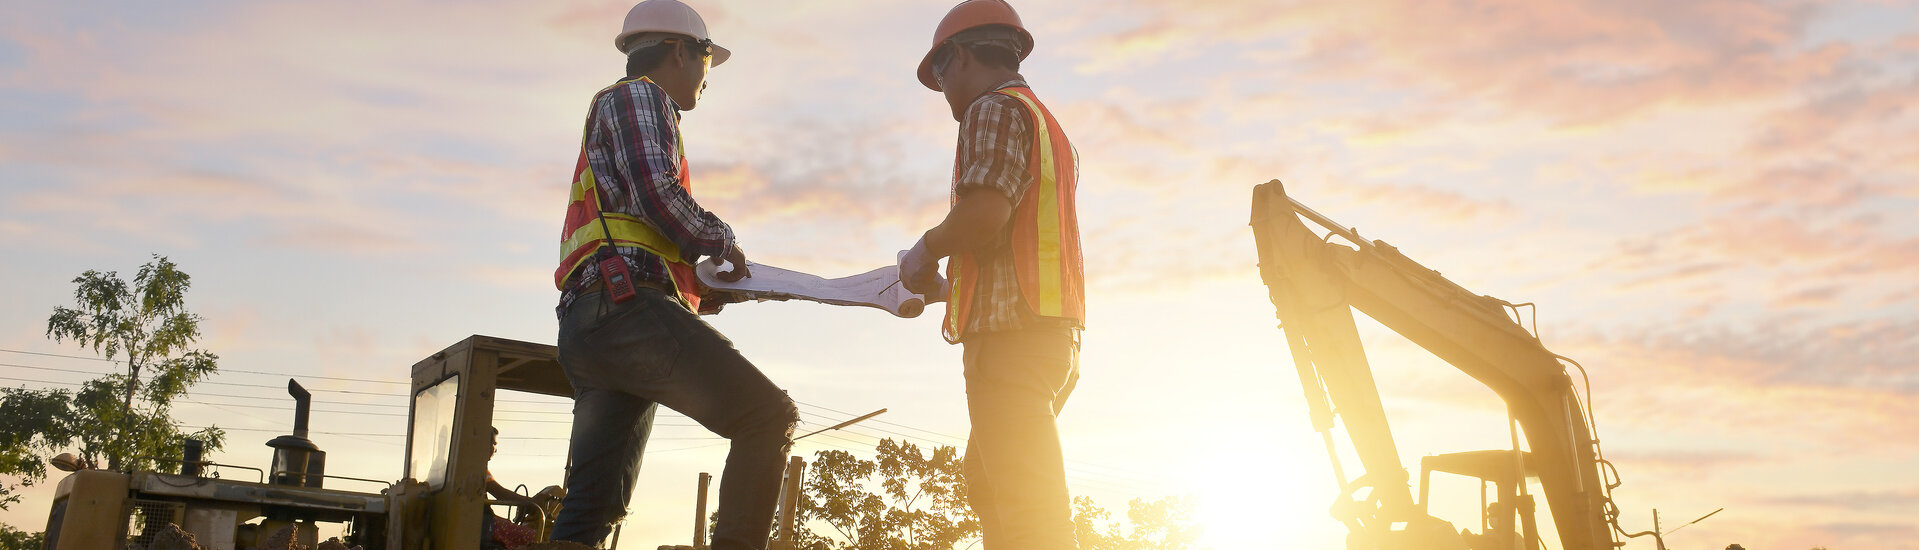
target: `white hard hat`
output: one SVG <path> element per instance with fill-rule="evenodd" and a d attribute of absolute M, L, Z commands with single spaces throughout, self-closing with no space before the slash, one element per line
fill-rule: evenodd
<path fill-rule="evenodd" d="M 626 16 L 622 30 L 615 40 L 615 46 L 623 53 L 630 54 L 637 42 L 631 39 L 646 33 L 666 33 L 688 36 L 696 40 L 710 43 L 713 53 L 712 66 L 718 66 L 730 57 L 730 50 L 712 43 L 705 24 L 698 12 L 678 0 L 645 0 L 635 5 Z"/>

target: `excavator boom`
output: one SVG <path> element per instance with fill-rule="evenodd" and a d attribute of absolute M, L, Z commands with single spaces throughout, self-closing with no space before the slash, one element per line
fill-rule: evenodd
<path fill-rule="evenodd" d="M 1454 533 L 1449 525 L 1426 514 L 1425 505 L 1414 500 L 1353 319 L 1355 308 L 1494 390 L 1524 434 L 1528 449 L 1428 457 L 1428 466 L 1502 482 L 1508 507 L 1523 503 L 1526 531 L 1531 531 L 1530 496 L 1524 494 L 1524 477 L 1535 476 L 1547 498 L 1562 547 L 1568 550 L 1602 550 L 1616 547 L 1608 487 L 1602 481 L 1597 445 L 1585 412 L 1563 362 L 1514 319 L 1517 310 L 1502 300 L 1474 294 L 1408 258 L 1383 241 L 1368 241 L 1287 196 L 1278 180 L 1254 188 L 1252 222 L 1262 274 L 1297 366 L 1315 429 L 1327 435 L 1329 452 L 1334 415 L 1341 420 L 1365 471 L 1352 480 L 1340 479 L 1349 497 L 1365 488 L 1369 494 L 1363 503 L 1343 499 L 1336 512 L 1353 533 L 1353 548 L 1507 547 Z M 1306 227 L 1302 216 L 1331 231 L 1325 238 Z M 1355 247 L 1329 241 L 1338 235 Z M 1537 535 L 1525 537 L 1528 546 L 1536 545 Z"/>

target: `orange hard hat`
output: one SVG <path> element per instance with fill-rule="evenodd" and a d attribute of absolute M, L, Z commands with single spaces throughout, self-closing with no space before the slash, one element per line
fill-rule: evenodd
<path fill-rule="evenodd" d="M 986 25 L 1005 25 L 1015 30 L 1025 43 L 1017 54 L 1022 61 L 1031 52 L 1033 41 L 1031 35 L 1023 25 L 1017 13 L 1005 0 L 966 0 L 952 8 L 935 30 L 933 43 L 918 66 L 918 77 L 922 84 L 935 91 L 942 90 L 932 72 L 933 57 L 943 44 L 961 32 Z"/>

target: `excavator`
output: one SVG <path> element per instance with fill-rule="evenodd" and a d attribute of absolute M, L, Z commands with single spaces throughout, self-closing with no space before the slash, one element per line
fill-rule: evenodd
<path fill-rule="evenodd" d="M 1547 548 L 1536 511 L 1535 484 L 1547 504 L 1560 549 L 1605 550 L 1624 546 L 1626 539 L 1650 536 L 1658 550 L 1666 549 L 1657 530 L 1628 533 L 1619 526 L 1619 511 L 1610 495 L 1620 484 L 1616 470 L 1601 452 L 1588 399 L 1590 388 L 1582 365 L 1550 351 L 1522 322 L 1522 305 L 1473 293 L 1411 259 L 1385 241 L 1368 240 L 1287 195 L 1283 184 L 1276 180 L 1254 187 L 1251 220 L 1262 276 L 1298 373 L 1313 428 L 1321 434 L 1341 491 L 1330 511 L 1347 529 L 1348 550 L 1531 550 Z M 1420 494 L 1415 498 L 1357 328 L 1355 309 L 1490 388 L 1505 404 L 1512 448 L 1429 455 L 1421 459 Z M 1478 531 L 1460 528 L 1431 514 L 1429 493 L 1434 471 L 1477 479 L 1482 490 Z M 1347 478 L 1334 434 L 1338 419 L 1363 471 Z M 1568 368 L 1577 369 L 1588 390 L 1583 397 Z M 1307 220 L 1328 231 L 1323 235 L 1307 227 Z"/>

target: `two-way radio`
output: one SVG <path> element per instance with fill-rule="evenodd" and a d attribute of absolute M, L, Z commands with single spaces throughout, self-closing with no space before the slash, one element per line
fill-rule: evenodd
<path fill-rule="evenodd" d="M 599 272 L 605 288 L 613 303 L 619 304 L 636 296 L 636 291 L 625 259 L 614 251 L 614 240 L 605 218 L 604 209 L 599 200 L 599 188 L 590 190 L 595 193 L 594 201 L 605 240 L 602 247 L 596 250 L 596 255 L 601 258 L 598 263 Z"/>

